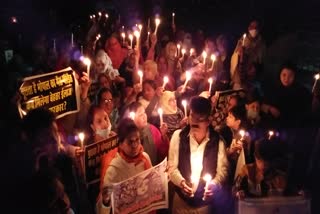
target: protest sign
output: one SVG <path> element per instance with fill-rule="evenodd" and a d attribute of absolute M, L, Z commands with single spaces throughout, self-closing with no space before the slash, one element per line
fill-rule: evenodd
<path fill-rule="evenodd" d="M 84 160 L 85 172 L 85 179 L 87 184 L 91 184 L 94 183 L 99 182 L 100 178 L 101 166 L 101 160 L 103 155 L 118 146 L 118 139 L 117 135 L 111 137 L 101 141 L 85 146 L 85 156 Z"/>
<path fill-rule="evenodd" d="M 122 182 L 117 183 L 113 185 L 112 202 L 112 206 L 113 214 L 132 214 L 147 213 L 153 210 L 162 209 L 168 208 L 168 186 L 167 173 L 165 173 L 167 165 L 167 161 L 166 159 L 159 164 L 132 177 Z"/>
<path fill-rule="evenodd" d="M 228 99 L 233 95 L 239 95 L 240 93 L 244 93 L 244 91 L 243 89 L 240 89 L 236 90 L 230 90 L 220 91 L 216 91 L 215 95 L 216 99 L 216 103 L 215 107 L 217 110 L 221 110 L 225 108 L 226 107 L 228 103 Z"/>
<path fill-rule="evenodd" d="M 62 117 L 68 114 L 74 113 L 79 111 L 79 99 L 78 84 L 75 78 L 74 72 L 69 66 L 68 68 L 58 71 L 50 73 L 28 77 L 23 79 L 22 85 L 20 86 L 19 91 L 21 95 L 21 99 L 18 105 L 19 112 L 21 117 L 25 116 L 27 113 L 33 109 L 40 108 L 40 107 L 48 109 L 56 114 L 57 119 Z"/>

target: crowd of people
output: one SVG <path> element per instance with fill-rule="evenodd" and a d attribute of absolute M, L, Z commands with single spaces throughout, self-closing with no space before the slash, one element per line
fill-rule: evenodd
<path fill-rule="evenodd" d="M 100 22 L 93 20 L 84 46 L 80 48 L 68 44 L 57 48 L 47 44 L 43 37 L 37 40 L 32 49 L 32 63 L 28 67 L 20 54 L 15 54 L 5 67 L 10 70 L 7 78 L 9 86 L 1 96 L 9 98 L 8 106 L 2 106 L 10 118 L 7 124 L 2 124 L 11 136 L 11 144 L 5 147 L 7 161 L 3 166 L 8 204 L 13 213 L 19 210 L 26 210 L 32 213 L 110 213 L 112 209 L 111 201 L 112 183 L 120 182 L 156 165 L 167 157 L 168 163 L 167 172 L 169 179 L 169 208 L 155 211 L 159 213 L 234 213 L 236 201 L 248 197 L 268 197 L 276 195 L 306 195 L 314 181 L 306 180 L 306 175 L 314 173 L 319 164 L 315 160 L 310 166 L 309 161 L 314 159 L 319 151 L 320 83 L 311 91 L 298 81 L 294 62 L 285 62 L 280 66 L 276 81 L 264 83 L 267 75 L 263 69 L 266 46 L 260 31 L 261 27 L 256 20 L 249 23 L 246 34 L 240 37 L 232 54 L 227 36 L 221 34 L 215 38 L 199 33 L 195 37 L 172 24 L 172 32 L 162 33 L 161 39 L 149 26 L 141 29 L 132 44 L 123 28 L 114 29 L 112 34 L 103 36 L 103 40 L 96 37 L 96 33 L 102 33 Z M 21 119 L 17 110 L 19 78 L 59 70 L 70 66 L 75 70 L 80 92 L 80 111 L 57 119 L 54 113 L 42 108 L 34 109 Z M 84 152 L 76 136 L 79 131 L 85 131 L 84 145 L 89 145 L 107 138 L 117 135 L 119 146 L 102 159 L 100 182 L 89 185 L 85 183 L 82 160 Z M 92 62 L 89 75 L 80 59 L 81 54 L 90 58 Z M 209 186 L 202 179 L 208 172 L 212 177 Z M 90 90 L 94 83 L 99 90 Z M 230 91 L 229 95 L 221 96 L 226 91 Z M 159 116 L 159 107 L 163 112 Z"/>

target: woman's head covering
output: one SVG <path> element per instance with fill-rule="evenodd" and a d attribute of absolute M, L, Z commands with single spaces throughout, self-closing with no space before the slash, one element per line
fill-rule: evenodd
<path fill-rule="evenodd" d="M 161 97 L 160 98 L 159 103 L 163 111 L 163 114 L 173 114 L 177 113 L 177 108 L 171 108 L 173 107 L 169 105 L 169 100 L 170 98 L 174 98 L 175 100 L 175 96 L 174 92 L 170 91 L 164 91 Z"/>

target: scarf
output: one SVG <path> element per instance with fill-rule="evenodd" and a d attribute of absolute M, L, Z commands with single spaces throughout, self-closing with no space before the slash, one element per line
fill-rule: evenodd
<path fill-rule="evenodd" d="M 143 151 L 144 151 L 142 146 L 140 143 L 139 148 L 139 154 L 135 157 L 131 157 L 125 154 L 122 150 L 118 149 L 120 155 L 122 159 L 123 159 L 128 163 L 135 163 L 133 164 L 137 165 L 141 162 L 145 163 L 144 164 L 144 168 L 145 170 L 151 168 L 151 164 L 149 160 L 143 155 Z"/>
<path fill-rule="evenodd" d="M 164 91 L 159 100 L 159 103 L 161 107 L 163 110 L 163 114 L 175 114 L 177 113 L 177 109 L 172 108 L 169 104 L 169 99 L 174 98 L 175 100 L 175 96 L 174 92 L 168 91 Z"/>

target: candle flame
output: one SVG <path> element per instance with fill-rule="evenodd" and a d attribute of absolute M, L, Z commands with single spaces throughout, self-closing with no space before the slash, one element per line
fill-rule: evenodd
<path fill-rule="evenodd" d="M 85 135 L 83 132 L 79 132 L 81 133 L 78 133 L 78 137 L 82 143 L 84 141 Z"/>
<path fill-rule="evenodd" d="M 141 70 L 138 70 L 138 74 L 142 79 L 143 73 Z"/>
<path fill-rule="evenodd" d="M 139 23 L 138 27 L 141 32 L 142 29 L 142 25 L 140 24 Z"/>
<path fill-rule="evenodd" d="M 163 112 L 162 108 L 158 108 L 158 114 L 161 115 L 163 114 Z"/>
<path fill-rule="evenodd" d="M 317 80 L 320 78 L 320 74 L 317 74 L 313 77 Z"/>
<path fill-rule="evenodd" d="M 82 57 L 82 61 L 86 66 L 87 64 L 87 66 L 91 64 L 91 62 L 89 58 L 85 57 L 83 59 Z"/>
<path fill-rule="evenodd" d="M 206 58 L 207 56 L 206 50 L 205 52 L 204 50 L 202 54 L 203 58 Z"/>
<path fill-rule="evenodd" d="M 211 181 L 212 177 L 210 174 L 206 174 L 203 178 L 207 183 Z"/>
<path fill-rule="evenodd" d="M 168 83 L 169 79 L 167 76 L 164 76 L 163 81 L 164 83 Z"/>
<path fill-rule="evenodd" d="M 182 104 L 185 108 L 187 105 L 187 101 L 186 100 L 182 100 Z"/>
<path fill-rule="evenodd" d="M 186 71 L 186 79 L 188 82 L 191 78 L 191 73 L 188 71 Z"/>
<path fill-rule="evenodd" d="M 133 39 L 133 35 L 132 34 L 128 34 L 130 35 L 128 36 L 131 41 Z"/>
<path fill-rule="evenodd" d="M 183 55 L 186 53 L 186 50 L 183 48 L 181 51 Z"/>
<path fill-rule="evenodd" d="M 180 49 L 181 45 L 180 47 L 180 44 L 177 44 L 177 48 Z"/>
<path fill-rule="evenodd" d="M 105 14 L 105 17 L 108 18 L 109 17 L 108 14 Z"/>
<path fill-rule="evenodd" d="M 137 39 L 141 36 L 140 35 L 139 31 L 135 30 L 137 31 L 134 31 L 134 35 Z"/>
<path fill-rule="evenodd" d="M 190 50 L 190 56 L 193 54 L 194 50 L 192 47 Z"/>
<path fill-rule="evenodd" d="M 208 79 L 209 84 L 212 84 L 213 80 L 211 77 Z"/>
<path fill-rule="evenodd" d="M 98 15 L 101 16 L 103 14 L 100 12 L 98 12 Z"/>
<path fill-rule="evenodd" d="M 121 33 L 121 35 L 124 39 L 125 37 L 125 33 Z"/>
<path fill-rule="evenodd" d="M 174 11 L 172 14 L 173 18 L 175 15 Z"/>
<path fill-rule="evenodd" d="M 211 54 L 211 60 L 214 62 L 216 60 L 216 56 L 213 54 Z"/>
<path fill-rule="evenodd" d="M 245 130 L 240 130 L 239 133 L 242 138 L 243 138 L 245 134 Z"/>
<path fill-rule="evenodd" d="M 129 116 L 133 121 L 135 118 L 135 112 L 130 112 L 129 115 Z"/>
<path fill-rule="evenodd" d="M 156 26 L 158 26 L 160 23 L 160 19 L 158 18 L 155 19 Z"/>

